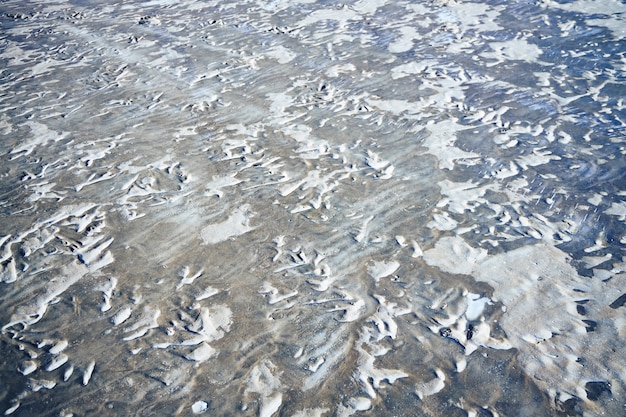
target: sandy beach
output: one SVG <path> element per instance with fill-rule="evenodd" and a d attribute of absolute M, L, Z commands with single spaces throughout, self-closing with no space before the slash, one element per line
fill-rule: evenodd
<path fill-rule="evenodd" d="M 534 2 L 353 0 L 342 3 L 310 0 L 256 1 L 8 1 L 0 3 L 0 388 L 0 414 L 16 416 L 280 416 L 307 417 L 388 416 L 469 417 L 626 415 L 626 6 L 619 0 L 543 0 Z"/>

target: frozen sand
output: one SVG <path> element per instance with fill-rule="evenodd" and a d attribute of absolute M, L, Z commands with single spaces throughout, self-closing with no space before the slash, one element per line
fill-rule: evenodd
<path fill-rule="evenodd" d="M 623 415 L 626 403 L 626 328 L 624 294 L 626 230 L 624 9 L 619 0 L 519 3 L 440 1 L 417 3 L 358 0 L 339 5 L 303 0 L 279 2 L 169 2 L 89 4 L 82 2 L 3 2 L 0 11 L 0 133 L 4 146 L 0 156 L 0 285 L 1 371 L 0 413 L 22 416 L 116 415 L 387 416 Z"/>

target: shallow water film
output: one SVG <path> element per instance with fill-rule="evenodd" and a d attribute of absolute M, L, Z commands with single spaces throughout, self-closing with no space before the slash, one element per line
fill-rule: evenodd
<path fill-rule="evenodd" d="M 620 0 L 454 1 L 351 0 L 343 3 L 318 0 L 250 1 L 9 1 L 0 4 L 0 414 L 20 416 L 432 416 L 624 416 L 626 407 L 626 4 Z"/>

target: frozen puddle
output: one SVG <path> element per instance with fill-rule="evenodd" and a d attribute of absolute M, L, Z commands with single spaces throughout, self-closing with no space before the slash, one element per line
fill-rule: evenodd
<path fill-rule="evenodd" d="M 521 3 L 441 1 L 401 2 L 358 0 L 340 4 L 310 0 L 190 2 L 3 2 L 0 18 L 0 254 L 0 414 L 19 416 L 147 415 L 346 416 L 623 416 L 626 411 L 626 267 L 625 6 L 617 0 Z"/>

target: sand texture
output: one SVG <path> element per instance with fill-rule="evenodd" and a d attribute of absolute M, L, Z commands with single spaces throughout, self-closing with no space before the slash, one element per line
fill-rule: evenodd
<path fill-rule="evenodd" d="M 625 416 L 626 410 L 626 5 L 620 0 L 463 1 L 319 0 L 130 1 L 0 1 L 0 414 L 18 416 L 427 416 L 431 417 L 542 416 Z"/>

